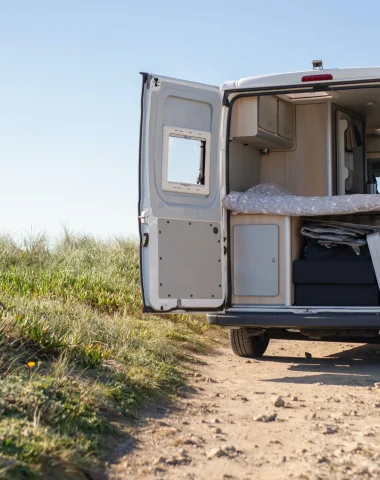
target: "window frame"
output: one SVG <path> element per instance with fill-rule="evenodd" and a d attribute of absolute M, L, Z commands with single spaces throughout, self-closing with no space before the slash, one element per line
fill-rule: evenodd
<path fill-rule="evenodd" d="M 208 196 L 210 192 L 210 156 L 211 136 L 210 132 L 167 126 L 163 126 L 163 144 L 162 167 L 162 191 L 181 193 L 186 193 L 196 195 Z M 192 140 L 199 140 L 204 142 L 204 152 L 199 161 L 199 172 L 201 172 L 202 162 L 203 164 L 203 174 L 204 184 L 191 184 L 176 182 L 170 182 L 168 178 L 169 168 L 169 141 L 170 137 L 177 137 Z"/>

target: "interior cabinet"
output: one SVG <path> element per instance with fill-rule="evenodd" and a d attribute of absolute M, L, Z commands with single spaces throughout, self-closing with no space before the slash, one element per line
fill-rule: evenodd
<path fill-rule="evenodd" d="M 295 143 L 295 107 L 290 103 L 279 99 L 276 96 L 268 95 L 259 97 L 247 97 L 238 99 L 234 104 L 232 112 L 230 136 L 241 143 L 251 145 L 258 149 L 281 150 L 290 150 L 294 149 Z"/>
<path fill-rule="evenodd" d="M 278 100 L 278 133 L 280 136 L 292 141 L 294 140 L 295 128 L 295 123 L 294 106 L 291 104 L 282 100 Z"/>
<path fill-rule="evenodd" d="M 260 128 L 276 134 L 278 130 L 277 111 L 278 107 L 277 106 L 278 101 L 276 97 L 272 96 L 264 96 L 259 99 L 258 104 L 258 124 Z"/>

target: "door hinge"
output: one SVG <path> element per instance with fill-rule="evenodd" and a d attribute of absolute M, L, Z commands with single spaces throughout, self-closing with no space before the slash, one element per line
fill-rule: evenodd
<path fill-rule="evenodd" d="M 142 224 L 146 223 L 146 219 L 148 218 L 147 213 L 147 211 L 144 211 L 140 213 L 142 214 L 138 217 L 138 218 Z"/>

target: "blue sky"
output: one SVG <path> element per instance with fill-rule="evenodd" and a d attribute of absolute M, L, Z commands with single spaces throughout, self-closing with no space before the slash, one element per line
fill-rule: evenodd
<path fill-rule="evenodd" d="M 138 72 L 145 71 L 218 85 L 224 81 L 254 75 L 308 69 L 315 58 L 323 58 L 325 67 L 370 66 L 378 64 L 378 22 L 380 4 L 373 0 L 360 3 L 347 0 L 308 2 L 298 0 L 257 2 L 250 0 L 223 3 L 214 0 L 168 1 L 67 0 L 63 2 L 0 0 L 0 231 L 15 234 L 46 232 L 54 238 L 65 224 L 71 230 L 102 236 L 137 234 L 137 170 L 141 80 Z"/>

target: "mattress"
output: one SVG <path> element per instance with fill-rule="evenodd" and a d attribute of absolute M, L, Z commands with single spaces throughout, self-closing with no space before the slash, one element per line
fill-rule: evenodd
<path fill-rule="evenodd" d="M 274 184 L 261 184 L 251 188 L 245 192 L 231 192 L 223 199 L 223 206 L 235 214 L 259 214 L 293 216 L 312 216 L 345 214 L 349 214 L 361 212 L 380 211 L 380 194 L 362 194 L 316 197 L 297 196 L 292 194 L 282 187 Z"/>

